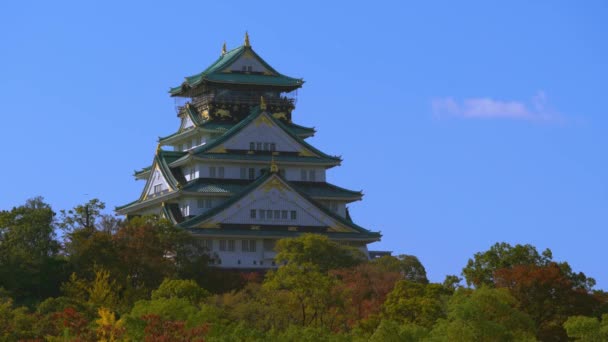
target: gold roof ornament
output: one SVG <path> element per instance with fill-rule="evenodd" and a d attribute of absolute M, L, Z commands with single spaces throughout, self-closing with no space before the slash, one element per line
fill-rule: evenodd
<path fill-rule="evenodd" d="M 276 163 L 275 164 L 274 156 L 272 156 L 271 159 L 270 172 L 273 173 L 277 173 L 278 171 L 278 167 Z"/>
<path fill-rule="evenodd" d="M 244 42 L 245 47 L 250 47 L 250 42 L 248 33 L 246 30 Z"/>
<path fill-rule="evenodd" d="M 262 110 L 266 110 L 267 108 L 264 97 L 262 95 L 260 98 L 260 107 Z"/>
<path fill-rule="evenodd" d="M 157 145 L 156 152 L 157 156 L 161 150 L 161 144 L 160 141 Z"/>
<path fill-rule="evenodd" d="M 221 55 L 223 56 L 227 53 L 227 49 L 226 44 L 224 41 L 222 48 Z"/>

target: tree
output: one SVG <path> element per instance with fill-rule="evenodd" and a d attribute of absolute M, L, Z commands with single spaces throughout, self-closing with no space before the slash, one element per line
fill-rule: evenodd
<path fill-rule="evenodd" d="M 392 256 L 383 256 L 373 260 L 370 262 L 383 268 L 387 272 L 397 272 L 401 274 L 403 279 L 413 282 L 427 284 L 428 282 L 426 271 L 424 267 L 417 257 L 410 255 L 400 255 L 396 257 Z"/>
<path fill-rule="evenodd" d="M 404 322 L 413 323 L 428 328 L 432 327 L 438 319 L 445 316 L 444 303 L 450 294 L 449 290 L 445 289 L 441 284 L 421 284 L 403 280 L 398 282 L 392 292 L 389 293 L 383 307 L 383 318 L 399 322 Z"/>
<path fill-rule="evenodd" d="M 70 233 L 76 230 L 81 229 L 104 231 L 108 233 L 112 233 L 117 228 L 120 221 L 111 215 L 102 213 L 105 208 L 105 203 L 96 198 L 95 198 L 82 205 L 78 205 L 72 209 L 66 210 L 60 210 L 61 220 L 60 218 L 59 227 L 67 233 Z"/>
<path fill-rule="evenodd" d="M 534 341 L 534 325 L 529 316 L 517 309 L 517 301 L 505 289 L 494 289 L 486 287 L 482 287 L 476 290 L 459 289 L 450 300 L 448 306 L 448 314 L 446 319 L 440 319 L 431 331 L 430 340 L 435 341 Z"/>
<path fill-rule="evenodd" d="M 579 281 L 571 281 L 571 275 L 556 263 L 552 262 L 545 266 L 529 265 L 521 265 L 497 270 L 494 275 L 496 287 L 506 288 L 519 301 L 518 308 L 531 316 L 538 328 L 537 337 L 542 340 L 564 340 L 568 337 L 562 325 L 569 316 L 580 315 L 591 315 L 601 306 L 601 302 L 588 292 L 585 285 L 581 285 Z"/>
<path fill-rule="evenodd" d="M 199 304 L 202 300 L 210 295 L 208 291 L 200 287 L 197 283 L 192 280 L 177 280 L 165 279 L 156 290 L 152 290 L 151 299 L 170 298 L 183 298 L 194 304 Z"/>
<path fill-rule="evenodd" d="M 519 265 L 532 265 L 541 267 L 554 263 L 551 250 L 547 249 L 540 254 L 535 247 L 529 244 L 512 246 L 506 243 L 495 243 L 488 251 L 476 253 L 473 259 L 469 259 L 467 265 L 462 271 L 468 286 L 473 285 L 477 287 L 484 285 L 492 287 L 495 284 L 494 277 L 496 270 L 512 268 Z M 567 278 L 572 281 L 575 287 L 580 287 L 590 291 L 595 284 L 595 280 L 586 276 L 581 272 L 577 273 L 573 272 L 570 266 L 566 262 L 556 263 Z"/>
<path fill-rule="evenodd" d="M 350 327 L 360 323 L 360 321 L 369 317 L 374 317 L 380 314 L 382 306 L 388 294 L 394 289 L 395 285 L 403 276 L 397 271 L 395 272 L 388 271 L 382 266 L 375 263 L 364 263 L 351 268 L 339 269 L 330 273 L 340 281 L 336 283 L 334 291 L 340 293 L 345 296 L 346 318 Z"/>
<path fill-rule="evenodd" d="M 305 234 L 299 237 L 283 239 L 279 240 L 276 245 L 277 254 L 275 259 L 280 263 L 307 264 L 316 265 L 322 273 L 332 269 L 352 267 L 363 262 L 366 258 L 361 251 L 353 247 L 341 245 L 328 239 L 328 237 L 315 234 Z"/>
<path fill-rule="evenodd" d="M 273 301 L 269 304 L 278 304 L 282 306 L 285 315 L 292 318 L 293 323 L 303 326 L 314 325 L 312 326 L 330 327 L 333 322 L 331 308 L 341 299 L 332 293 L 332 289 L 334 285 L 334 279 L 325 273 L 321 271 L 317 265 L 310 263 L 290 263 L 273 272 L 270 272 L 263 284 L 263 290 L 276 293 L 278 299 L 286 299 L 288 302 L 280 301 L 278 303 Z M 286 294 L 286 296 L 281 296 L 281 294 Z"/>
<path fill-rule="evenodd" d="M 26 201 L 24 205 L 16 207 L 9 211 L 0 211 L 0 286 L 11 292 L 18 302 L 32 303 L 57 294 L 61 280 L 64 275 L 64 263 L 58 254 L 60 245 L 56 238 L 54 230 L 54 213 L 49 205 L 45 203 L 40 196 Z"/>
<path fill-rule="evenodd" d="M 495 243 L 488 251 L 476 253 L 473 258 L 468 260 L 467 266 L 463 269 L 462 273 L 465 278 L 468 286 L 472 285 L 479 287 L 483 285 L 490 286 L 494 286 L 494 272 L 499 269 L 508 268 L 518 265 L 532 265 L 543 266 L 548 264 L 552 258 L 552 253 L 548 248 L 540 254 L 533 245 L 515 245 L 514 247 L 507 243 Z"/>
<path fill-rule="evenodd" d="M 599 320 L 595 317 L 575 316 L 570 317 L 565 321 L 563 325 L 567 333 L 568 337 L 577 341 L 588 342 L 600 342 L 608 340 L 608 314 L 603 314 L 601 320 Z"/>

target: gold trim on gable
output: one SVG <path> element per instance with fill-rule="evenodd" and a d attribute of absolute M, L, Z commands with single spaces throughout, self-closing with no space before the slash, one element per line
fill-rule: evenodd
<path fill-rule="evenodd" d="M 208 152 L 215 153 L 227 153 L 227 151 L 224 145 L 222 145 L 220 146 L 212 149 Z"/>
<path fill-rule="evenodd" d="M 255 119 L 255 121 L 256 127 L 261 125 L 263 124 L 273 128 L 274 124 L 268 117 L 267 117 L 264 115 L 262 115 Z"/>
<path fill-rule="evenodd" d="M 314 157 L 317 156 L 308 150 L 304 148 L 302 148 L 299 152 L 299 156 L 310 157 Z"/>

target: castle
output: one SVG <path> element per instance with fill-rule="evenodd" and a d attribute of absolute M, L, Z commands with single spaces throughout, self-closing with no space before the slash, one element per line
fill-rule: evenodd
<path fill-rule="evenodd" d="M 178 131 L 159 140 L 151 166 L 135 172 L 135 179 L 146 181 L 139 199 L 116 209 L 117 213 L 130 217 L 142 215 L 160 215 L 203 240 L 212 257 L 213 265 L 224 268 L 262 269 L 276 267 L 274 245 L 278 239 L 297 236 L 310 232 L 328 236 L 331 240 L 357 247 L 368 255 L 367 244 L 380 240 L 381 235 L 358 226 L 351 220 L 347 204 L 361 199 L 363 193 L 342 188 L 326 181 L 326 170 L 340 165 L 342 159 L 324 153 L 305 141 L 315 134 L 315 129 L 292 123 L 297 89 L 303 86 L 304 80 L 283 75 L 268 64 L 253 50 L 246 34 L 243 46 L 227 51 L 225 43 L 220 57 L 201 73 L 186 78 L 180 86 L 170 89 L 170 95 L 180 101 L 177 111 L 180 122 Z"/>

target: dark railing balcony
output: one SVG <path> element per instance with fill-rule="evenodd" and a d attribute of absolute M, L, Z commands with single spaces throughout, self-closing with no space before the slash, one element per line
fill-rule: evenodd
<path fill-rule="evenodd" d="M 207 109 L 208 105 L 218 103 L 254 106 L 260 104 L 261 99 L 260 96 L 236 95 L 225 95 L 205 94 L 193 98 L 188 103 L 190 103 L 200 111 Z M 264 100 L 267 106 L 279 106 L 284 107 L 286 106 L 295 107 L 297 100 L 296 96 L 290 97 L 280 96 L 282 97 L 270 97 L 268 98 L 264 97 Z M 182 102 L 179 105 L 176 101 L 176 108 L 178 115 L 187 103 Z"/>
<path fill-rule="evenodd" d="M 236 104 L 255 105 L 259 104 L 261 100 L 259 96 L 235 95 L 221 95 L 221 96 L 210 94 L 194 97 L 193 100 L 193 104 L 197 107 L 207 105 L 211 103 L 227 103 Z M 285 106 L 295 106 L 296 98 L 280 97 L 273 97 L 269 98 L 264 98 L 264 100 L 267 105 Z"/>

